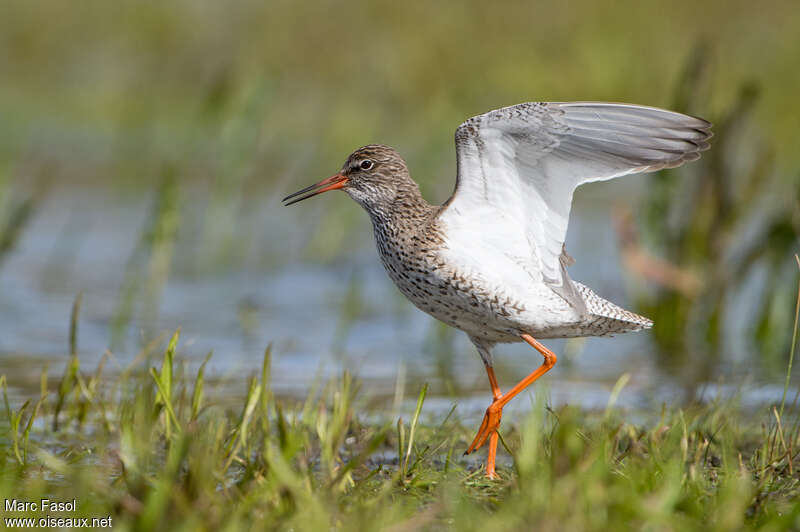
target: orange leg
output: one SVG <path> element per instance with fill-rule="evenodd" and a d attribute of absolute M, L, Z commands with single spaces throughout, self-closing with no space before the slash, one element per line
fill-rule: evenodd
<path fill-rule="evenodd" d="M 495 471 L 495 466 L 497 446 L 499 438 L 498 432 L 496 430 L 491 433 L 489 440 L 489 448 L 486 466 L 486 476 L 493 479 L 499 478 Z M 494 372 L 493 367 L 487 365 L 486 368 L 493 394 L 493 402 L 497 401 L 503 396 L 496 379 Z"/>
<path fill-rule="evenodd" d="M 514 397 L 554 366 L 557 360 L 556 355 L 531 336 L 523 333 L 520 337 L 539 352 L 544 358 L 543 364 L 505 394 L 501 394 L 492 367 L 487 365 L 486 369 L 492 389 L 494 398 L 492 404 L 488 407 L 477 435 L 465 453 L 468 454 L 479 448 L 489 439 L 489 451 L 486 469 L 487 476 L 491 478 L 497 478 L 495 470 L 496 449 L 498 441 L 498 430 L 502 414 L 502 408 Z"/>

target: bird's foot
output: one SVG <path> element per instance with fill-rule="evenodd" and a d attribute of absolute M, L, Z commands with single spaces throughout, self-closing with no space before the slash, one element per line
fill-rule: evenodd
<path fill-rule="evenodd" d="M 492 439 L 497 440 L 496 434 L 499 427 L 502 415 L 502 406 L 499 405 L 499 396 L 493 402 L 487 409 L 480 427 L 476 436 L 471 444 L 468 448 L 465 454 L 469 454 L 478 449 L 483 445 L 490 436 L 495 435 Z M 496 447 L 496 440 L 493 445 Z"/>

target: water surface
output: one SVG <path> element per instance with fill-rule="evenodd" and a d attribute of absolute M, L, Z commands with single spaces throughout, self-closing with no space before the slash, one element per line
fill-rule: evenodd
<path fill-rule="evenodd" d="M 302 396 L 314 380 L 338 375 L 345 368 L 353 372 L 373 395 L 393 397 L 399 373 L 411 394 L 423 380 L 432 383 L 432 406 L 440 401 L 443 408 L 457 399 L 463 411 L 483 411 L 489 394 L 485 375 L 477 353 L 462 333 L 451 331 L 406 302 L 386 276 L 376 256 L 366 215 L 347 234 L 347 252 L 321 262 L 308 254 L 302 243 L 333 228 L 320 223 L 328 203 L 348 201 L 341 195 L 329 195 L 304 208 L 285 209 L 271 196 L 252 202 L 260 208 L 227 214 L 239 251 L 216 263 L 208 258 L 219 252 L 200 236 L 198 225 L 211 223 L 208 202 L 185 196 L 181 209 L 182 219 L 169 274 L 152 317 L 139 297 L 121 345 L 114 349 L 109 371 L 119 371 L 126 367 L 152 336 L 181 328 L 180 356 L 194 369 L 211 350 L 210 375 L 233 380 L 258 372 L 266 345 L 273 344 L 273 387 L 277 393 Z M 146 194 L 131 197 L 94 187 L 52 190 L 0 270 L 0 370 L 13 386 L 37 388 L 39 372 L 45 365 L 56 375 L 67 358 L 69 316 L 76 293 L 83 292 L 77 349 L 84 369 L 92 368 L 112 345 L 112 324 L 129 260 L 152 211 L 153 198 Z M 656 362 L 648 331 L 611 338 L 545 342 L 560 354 L 558 366 L 542 381 L 555 403 L 575 403 L 594 408 L 605 407 L 613 384 L 623 372 L 632 377 L 619 403 L 643 405 L 675 400 L 683 383 Z M 638 190 L 631 183 L 605 184 L 578 193 L 566 245 L 577 261 L 569 273 L 615 303 L 630 308 L 631 282 L 621 266 L 610 212 L 615 202 L 634 203 Z M 726 385 L 706 388 L 731 394 L 746 383 L 750 400 L 772 401 L 782 390 L 775 379 L 756 378 L 748 371 L 753 359 L 745 343 L 732 339 L 718 370 Z M 509 386 L 540 364 L 540 356 L 521 344 L 498 346 L 495 356 L 502 386 Z M 737 312 L 732 319 L 747 320 L 746 312 Z"/>

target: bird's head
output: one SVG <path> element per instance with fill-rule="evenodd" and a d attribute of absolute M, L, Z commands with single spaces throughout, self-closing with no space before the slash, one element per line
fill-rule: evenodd
<path fill-rule="evenodd" d="M 286 206 L 331 190 L 341 189 L 370 212 L 377 210 L 387 210 L 396 200 L 401 192 L 412 189 L 419 193 L 416 184 L 411 179 L 405 162 L 395 149 L 384 145 L 369 145 L 357 149 L 349 155 L 340 172 L 326 179 L 292 194 L 283 199 Z"/>

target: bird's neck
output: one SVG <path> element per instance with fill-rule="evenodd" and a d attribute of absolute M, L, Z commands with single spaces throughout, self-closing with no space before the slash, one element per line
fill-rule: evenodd
<path fill-rule="evenodd" d="M 415 183 L 414 185 L 400 188 L 397 195 L 391 203 L 373 206 L 367 209 L 369 214 L 377 237 L 392 240 L 417 233 L 424 230 L 432 221 L 440 207 L 429 204 L 423 197 Z"/>

